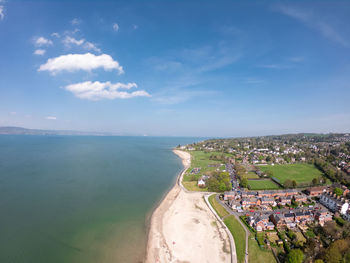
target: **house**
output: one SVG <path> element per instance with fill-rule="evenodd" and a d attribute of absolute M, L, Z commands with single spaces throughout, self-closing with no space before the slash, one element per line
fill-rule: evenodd
<path fill-rule="evenodd" d="M 298 194 L 298 191 L 295 189 L 287 189 L 283 190 L 278 190 L 272 191 L 274 190 L 259 191 L 258 194 L 259 197 L 281 197 L 294 196 Z"/>
<path fill-rule="evenodd" d="M 276 205 L 275 200 L 274 198 L 264 197 L 262 197 L 261 200 L 261 205 L 269 205 L 274 206 Z"/>
<path fill-rule="evenodd" d="M 319 196 L 321 195 L 326 191 L 326 187 L 311 187 L 307 189 L 306 188 L 306 192 L 309 196 L 313 197 L 315 196 Z"/>
<path fill-rule="evenodd" d="M 306 202 L 307 201 L 307 197 L 303 195 L 297 195 L 293 197 L 294 201 L 297 202 L 301 203 L 302 202 Z"/>
<path fill-rule="evenodd" d="M 290 205 L 292 201 L 292 196 L 283 196 L 278 198 L 278 203 L 282 205 L 286 205 L 286 204 Z"/>
<path fill-rule="evenodd" d="M 339 197 L 341 196 L 336 196 L 336 194 L 327 193 L 323 193 L 320 198 L 320 202 L 329 209 L 334 212 L 340 211 L 343 214 L 347 211 L 349 207 L 348 200 L 344 200 L 346 199 Z"/>
<path fill-rule="evenodd" d="M 243 199 L 244 198 L 251 198 L 256 196 L 257 194 L 257 192 L 251 191 L 247 192 L 243 191 L 241 195 Z"/>
<path fill-rule="evenodd" d="M 270 220 L 273 222 L 277 229 L 278 228 L 285 228 L 286 226 L 286 224 L 285 219 L 283 215 L 271 214 L 270 216 Z"/>
<path fill-rule="evenodd" d="M 243 209 L 248 208 L 252 206 L 256 206 L 258 202 L 258 199 L 254 197 L 250 198 L 242 198 L 242 207 Z"/>
<path fill-rule="evenodd" d="M 236 198 L 236 192 L 234 191 L 227 191 L 229 192 L 224 192 L 224 199 L 225 201 L 230 200 L 232 200 Z"/>
<path fill-rule="evenodd" d="M 268 222 L 265 226 L 265 229 L 268 230 L 274 230 L 275 226 L 272 222 Z"/>
<path fill-rule="evenodd" d="M 204 180 L 200 179 L 198 181 L 198 187 L 203 188 L 206 186 L 206 182 Z"/>
<path fill-rule="evenodd" d="M 250 226 L 256 229 L 256 231 L 273 230 L 274 228 L 274 224 L 271 222 L 269 222 L 269 216 L 267 215 L 258 215 L 256 216 L 250 216 L 247 221 Z"/>
<path fill-rule="evenodd" d="M 314 218 L 311 212 L 309 211 L 301 211 L 299 212 L 295 212 L 295 222 L 301 223 L 303 224 L 307 222 L 313 221 L 314 219 Z"/>
<path fill-rule="evenodd" d="M 285 213 L 284 215 L 285 221 L 286 223 L 290 223 L 295 221 L 295 215 L 292 213 Z"/>
<path fill-rule="evenodd" d="M 326 210 L 322 210 L 315 213 L 315 220 L 319 222 L 318 223 L 322 226 L 324 226 L 325 223 L 329 221 L 332 221 L 332 215 Z"/>

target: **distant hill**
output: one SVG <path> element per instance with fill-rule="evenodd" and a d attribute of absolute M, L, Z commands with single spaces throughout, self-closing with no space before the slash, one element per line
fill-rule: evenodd
<path fill-rule="evenodd" d="M 34 129 L 30 129 L 19 127 L 0 127 L 0 135 L 78 135 L 83 136 L 81 135 L 90 136 L 101 136 L 116 135 L 114 134 L 108 133 L 88 132 L 77 131 L 63 130 L 46 130 Z"/>

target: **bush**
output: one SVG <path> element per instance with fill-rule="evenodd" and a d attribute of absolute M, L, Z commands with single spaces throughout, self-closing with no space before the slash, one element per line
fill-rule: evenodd
<path fill-rule="evenodd" d="M 339 226 L 342 226 L 346 223 L 344 219 L 339 217 L 336 217 L 334 218 L 336 222 Z"/>

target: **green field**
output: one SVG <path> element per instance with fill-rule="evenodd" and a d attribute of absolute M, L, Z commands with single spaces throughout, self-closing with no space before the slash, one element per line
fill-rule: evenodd
<path fill-rule="evenodd" d="M 243 175 L 245 177 L 248 179 L 259 179 L 259 177 L 255 172 L 251 171 Z"/>
<path fill-rule="evenodd" d="M 225 216 L 227 216 L 229 214 L 223 206 L 219 204 L 215 198 L 216 194 L 212 194 L 214 195 L 211 195 L 208 199 L 211 205 L 219 216 L 222 218 Z"/>
<path fill-rule="evenodd" d="M 271 189 L 271 190 L 275 189 L 279 189 L 282 188 L 271 180 L 269 179 L 263 179 L 261 180 L 248 180 L 248 184 L 250 189 L 253 190 L 267 190 Z"/>
<path fill-rule="evenodd" d="M 244 262 L 245 254 L 245 230 L 233 215 L 229 216 L 224 219 L 224 222 L 232 234 L 233 237 L 235 242 L 237 256 L 237 260 L 239 263 L 243 263 Z"/>
<path fill-rule="evenodd" d="M 311 183 L 313 178 L 318 178 L 316 177 L 322 176 L 322 172 L 317 169 L 314 165 L 310 164 L 303 163 L 299 163 L 297 164 L 287 164 L 283 165 L 265 166 L 260 166 L 261 171 L 266 172 L 268 171 L 283 184 L 287 179 L 294 180 L 299 184 L 309 184 Z"/>
<path fill-rule="evenodd" d="M 276 261 L 271 251 L 262 249 L 258 246 L 257 242 L 254 237 L 255 236 L 251 234 L 249 238 L 248 244 L 249 258 L 249 262 L 252 263 L 258 262 L 265 263 L 275 263 Z"/>
<path fill-rule="evenodd" d="M 223 162 L 215 160 L 210 160 L 210 155 L 216 155 L 221 156 L 223 153 L 217 152 L 190 151 L 189 152 L 191 155 L 191 165 L 184 175 L 183 180 L 183 184 L 186 189 L 190 191 L 208 191 L 208 188 L 199 188 L 197 185 L 197 181 L 202 175 L 206 175 L 213 171 L 217 169 L 221 170 L 221 171 L 225 169 L 225 165 L 221 165 Z M 197 174 L 191 174 L 192 168 L 200 168 L 200 172 Z M 209 165 L 220 165 L 217 167 L 209 167 Z M 233 156 L 230 154 L 224 153 L 225 157 L 226 156 Z"/>

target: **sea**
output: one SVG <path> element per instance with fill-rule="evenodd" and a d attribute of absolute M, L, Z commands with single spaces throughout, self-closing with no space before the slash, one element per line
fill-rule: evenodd
<path fill-rule="evenodd" d="M 171 150 L 176 146 L 202 140 L 198 138 L 104 136 L 54 136 L 20 135 L 0 135 L 0 263 L 77 263 L 122 262 L 129 263 L 142 262 L 146 251 L 147 235 L 151 213 L 167 192 L 174 184 L 177 176 L 183 168 L 181 161 Z"/>

